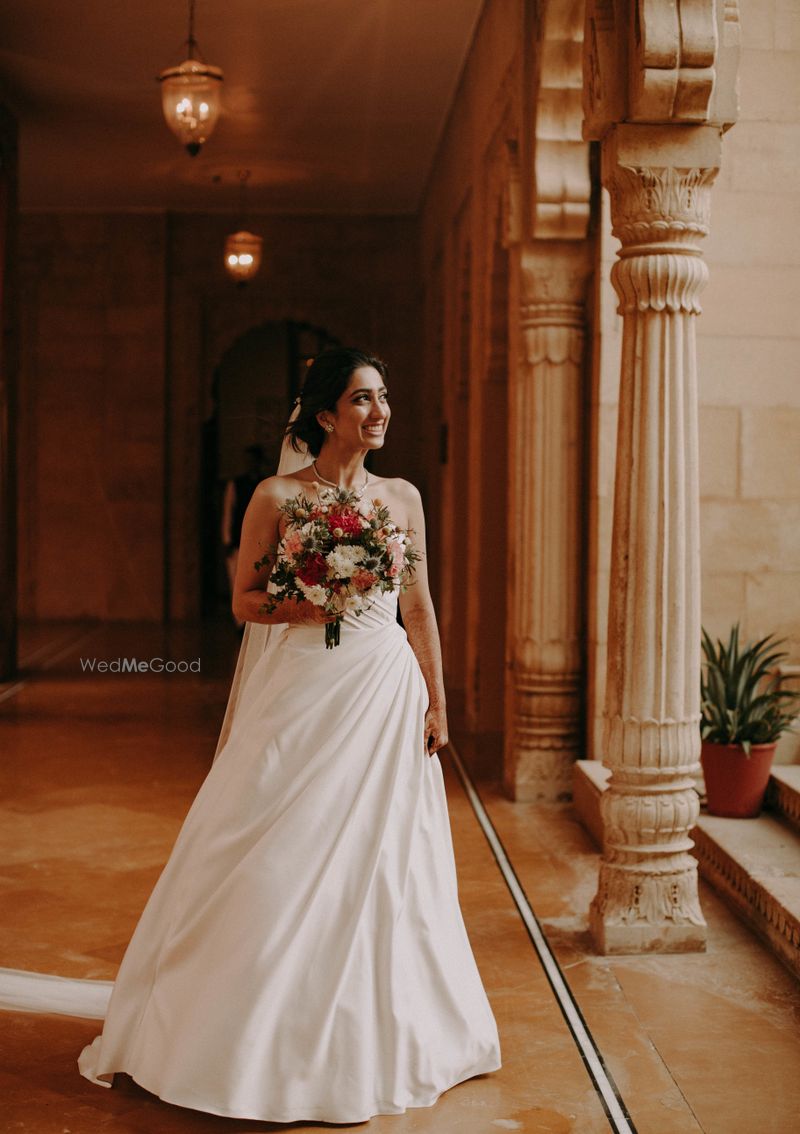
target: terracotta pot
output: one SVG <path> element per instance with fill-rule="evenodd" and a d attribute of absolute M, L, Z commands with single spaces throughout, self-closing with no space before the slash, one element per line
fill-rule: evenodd
<path fill-rule="evenodd" d="M 760 813 L 777 743 L 752 745 L 750 757 L 746 756 L 740 744 L 726 745 L 703 741 L 701 749 L 701 759 L 707 795 L 708 814 L 725 817 L 740 818 L 756 817 Z"/>

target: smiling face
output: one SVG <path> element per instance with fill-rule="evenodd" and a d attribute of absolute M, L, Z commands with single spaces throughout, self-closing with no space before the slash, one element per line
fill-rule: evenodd
<path fill-rule="evenodd" d="M 387 390 L 381 375 L 371 366 L 357 368 L 352 374 L 347 387 L 336 403 L 336 411 L 319 414 L 318 419 L 324 427 L 325 420 L 333 424 L 337 442 L 353 449 L 378 449 L 382 447 L 391 412 L 388 402 Z"/>

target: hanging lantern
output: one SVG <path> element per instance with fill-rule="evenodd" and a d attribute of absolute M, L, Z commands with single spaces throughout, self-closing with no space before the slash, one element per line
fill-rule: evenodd
<path fill-rule="evenodd" d="M 188 58 L 180 64 L 163 70 L 158 77 L 162 90 L 162 109 L 168 126 L 178 138 L 191 156 L 195 156 L 213 131 L 220 113 L 220 91 L 223 75 L 220 68 L 207 64 L 200 58 L 194 34 L 194 14 L 195 0 L 190 0 L 189 13 Z"/>
<path fill-rule="evenodd" d="M 244 284 L 253 278 L 259 270 L 261 263 L 263 241 L 261 237 L 245 230 L 228 235 L 225 244 L 224 260 L 226 271 L 237 283 Z"/>
<path fill-rule="evenodd" d="M 246 230 L 245 194 L 246 184 L 250 175 L 250 170 L 243 170 L 238 173 L 240 185 L 240 230 L 227 236 L 224 251 L 224 266 L 230 277 L 240 285 L 246 284 L 257 274 L 261 265 L 263 241 L 262 237 Z"/>

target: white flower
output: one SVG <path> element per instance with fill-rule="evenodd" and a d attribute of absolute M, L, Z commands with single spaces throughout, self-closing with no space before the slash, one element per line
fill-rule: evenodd
<path fill-rule="evenodd" d="M 327 591 L 321 585 L 307 585 L 297 578 L 297 584 L 307 600 L 313 604 L 320 607 L 324 606 L 327 600 Z"/>
<path fill-rule="evenodd" d="M 364 559 L 364 548 L 346 545 L 335 548 L 326 555 L 326 560 L 334 576 L 344 579 L 350 578 L 356 569 Z"/>

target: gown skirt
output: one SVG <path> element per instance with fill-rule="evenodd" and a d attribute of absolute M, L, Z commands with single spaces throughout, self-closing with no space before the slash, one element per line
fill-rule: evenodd
<path fill-rule="evenodd" d="M 433 1104 L 443 1091 L 466 1079 L 501 1067 L 497 1027 L 477 969 L 459 906 L 453 849 L 441 765 L 423 746 L 426 685 L 405 633 L 396 620 L 397 594 L 388 592 L 361 616 L 345 615 L 339 647 L 325 650 L 322 625 L 288 626 L 248 676 L 229 737 L 196 796 L 130 941 L 114 985 L 102 1033 L 79 1054 L 80 1074 L 106 1087 L 120 1071 L 165 1101 L 215 1114 L 280 1122 L 315 1120 L 348 1124 Z"/>

